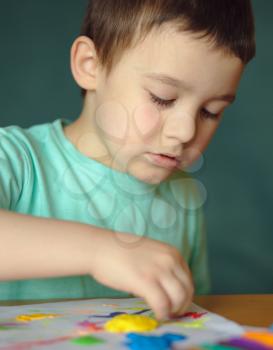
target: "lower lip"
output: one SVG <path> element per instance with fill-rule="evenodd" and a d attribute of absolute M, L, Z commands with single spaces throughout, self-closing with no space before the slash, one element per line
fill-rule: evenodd
<path fill-rule="evenodd" d="M 147 155 L 150 161 L 156 165 L 161 167 L 170 168 L 174 168 L 178 167 L 179 162 L 175 158 L 171 158 L 163 155 L 150 153 L 147 153 Z"/>

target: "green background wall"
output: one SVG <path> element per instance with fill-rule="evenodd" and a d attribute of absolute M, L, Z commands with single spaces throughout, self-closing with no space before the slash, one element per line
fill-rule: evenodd
<path fill-rule="evenodd" d="M 241 83 L 236 103 L 227 111 L 218 132 L 204 155 L 204 166 L 195 174 L 204 184 L 208 193 L 205 209 L 207 220 L 208 240 L 213 287 L 213 293 L 273 293 L 273 91 L 272 87 L 273 71 L 273 0 L 254 0 L 253 5 L 256 19 L 257 37 L 257 57 L 248 67 Z M 25 127 L 65 117 L 74 120 L 81 110 L 81 100 L 79 90 L 72 78 L 69 60 L 71 44 L 78 34 L 87 0 L 46 0 L 0 0 L 0 126 L 15 124 Z"/>

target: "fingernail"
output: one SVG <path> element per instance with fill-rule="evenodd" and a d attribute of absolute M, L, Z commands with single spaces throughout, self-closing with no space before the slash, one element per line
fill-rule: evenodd
<path fill-rule="evenodd" d="M 157 317 L 160 322 L 161 320 L 161 322 L 166 320 L 168 317 L 166 314 L 162 314 Z"/>

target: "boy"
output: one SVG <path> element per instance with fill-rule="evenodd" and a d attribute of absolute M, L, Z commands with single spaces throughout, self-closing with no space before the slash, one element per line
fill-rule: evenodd
<path fill-rule="evenodd" d="M 81 88 L 84 99 L 83 110 L 74 123 L 61 118 L 50 124 L 38 125 L 25 130 L 14 126 L 0 129 L 0 206 L 1 228 L 0 293 L 1 299 L 22 299 L 104 297 L 136 295 L 145 298 L 159 319 L 182 313 L 191 302 L 194 286 L 197 294 L 207 292 L 209 287 L 202 213 L 201 208 L 204 199 L 192 182 L 181 170 L 196 160 L 205 149 L 217 128 L 225 108 L 234 101 L 237 88 L 245 66 L 255 54 L 254 28 L 252 12 L 249 0 L 162 0 L 122 1 L 96 0 L 90 2 L 80 36 L 74 42 L 71 51 L 71 68 L 75 80 Z"/>

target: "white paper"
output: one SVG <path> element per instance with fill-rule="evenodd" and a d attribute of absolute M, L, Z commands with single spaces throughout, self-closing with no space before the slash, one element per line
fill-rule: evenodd
<path fill-rule="evenodd" d="M 151 316 L 152 312 L 143 300 L 139 298 L 131 298 L 129 299 L 96 299 L 76 301 L 72 301 L 5 307 L 0 307 L 0 350 L 19 350 L 52 349 L 61 350 L 80 349 L 91 346 L 85 346 L 74 344 L 70 339 L 85 335 L 85 328 L 80 325 L 85 321 L 93 322 L 102 326 L 111 318 L 99 317 L 95 316 L 104 316 L 114 312 L 124 312 L 130 314 L 138 312 L 134 308 L 149 309 L 141 315 Z M 193 345 L 205 343 L 213 343 L 222 340 L 242 335 L 244 332 L 244 328 L 233 322 L 213 313 L 209 312 L 193 303 L 188 311 L 201 313 L 208 312 L 197 320 L 190 317 L 177 318 L 173 324 L 164 323 L 153 331 L 149 332 L 141 333 L 147 335 L 162 335 L 166 333 L 173 333 L 187 335 L 187 339 L 173 343 L 172 349 L 183 349 Z M 114 350 L 129 349 L 125 343 L 126 339 L 126 333 L 111 333 L 104 330 L 103 332 L 87 333 L 93 336 L 104 340 L 106 342 L 96 345 L 90 347 L 95 350 L 107 350 L 112 349 Z M 28 322 L 16 321 L 16 316 L 27 314 L 57 314 L 61 316 L 49 319 L 35 320 Z M 197 327 L 191 327 L 195 322 L 199 322 L 203 324 L 203 328 Z"/>

